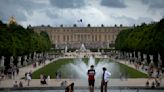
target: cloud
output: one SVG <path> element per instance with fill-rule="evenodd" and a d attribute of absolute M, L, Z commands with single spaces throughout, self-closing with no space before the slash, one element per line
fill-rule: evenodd
<path fill-rule="evenodd" d="M 15 17 L 19 20 L 21 20 L 25 21 L 26 20 L 26 16 L 24 12 L 23 10 L 22 12 L 22 7 L 20 7 L 17 3 L 12 0 L 1 0 L 0 5 L 0 15 L 4 21 L 8 21 L 9 17 L 12 16 L 17 16 Z"/>
<path fill-rule="evenodd" d="M 150 23 L 154 21 L 152 18 L 146 17 L 138 17 L 137 19 L 131 18 L 133 17 L 121 16 L 110 16 L 115 20 L 116 24 L 120 23 L 127 26 L 133 26 L 135 24 L 136 25 L 140 25 L 142 23 Z"/>
<path fill-rule="evenodd" d="M 55 6 L 54 7 L 66 9 L 64 8 L 80 8 L 84 6 L 85 5 L 85 1 L 83 0 L 50 0 L 51 5 Z"/>
<path fill-rule="evenodd" d="M 8 21 L 9 17 L 13 16 L 16 17 L 17 20 L 20 21 L 25 21 L 27 20 L 27 16 L 28 14 L 31 15 L 33 14 L 33 11 L 37 10 L 35 9 L 45 8 L 42 6 L 46 4 L 34 2 L 33 0 L 16 0 L 18 1 L 12 0 L 1 0 L 0 3 L 0 16 L 2 17 L 3 21 Z"/>
<path fill-rule="evenodd" d="M 148 5 L 150 9 L 151 8 L 164 8 L 164 0 L 142 0 L 142 3 Z"/>
<path fill-rule="evenodd" d="M 62 12 L 56 9 L 45 9 L 47 10 L 42 10 L 43 13 L 47 13 L 45 14 L 50 18 L 59 18 L 60 16 L 60 12 Z M 55 11 L 55 12 L 54 13 L 54 11 Z"/>
<path fill-rule="evenodd" d="M 90 24 L 93 26 L 104 24 L 105 25 L 109 25 L 113 26 L 115 24 L 119 25 L 120 24 L 127 25 L 127 26 L 135 24 L 137 25 L 143 22 L 149 23 L 154 20 L 159 21 L 164 13 L 164 9 L 162 5 L 164 5 L 162 2 L 164 0 L 151 0 L 152 2 L 144 0 L 135 1 L 133 0 L 0 0 L 0 16 L 4 22 L 8 21 L 8 20 L 10 16 L 14 16 L 18 22 L 19 23 L 23 25 L 25 27 L 30 24 L 33 26 L 34 25 L 49 25 L 53 26 L 62 24 L 64 25 L 68 25 L 73 26 L 71 25 L 76 24 L 82 26 L 87 26 L 85 25 Z M 83 21 L 83 24 L 76 21 L 80 19 L 84 20 Z M 159 5 L 158 7 L 156 6 Z"/>
<path fill-rule="evenodd" d="M 106 6 L 112 8 L 126 8 L 127 7 L 124 2 L 123 0 L 102 0 L 101 3 L 101 5 Z"/>

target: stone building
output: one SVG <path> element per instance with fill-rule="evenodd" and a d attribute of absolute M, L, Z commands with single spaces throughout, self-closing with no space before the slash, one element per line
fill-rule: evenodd
<path fill-rule="evenodd" d="M 80 48 L 81 44 L 84 44 L 86 48 L 110 48 L 110 44 L 114 44 L 117 36 L 120 31 L 124 29 L 126 29 L 129 27 L 122 27 L 124 26 L 116 27 L 118 26 L 112 27 L 106 27 L 102 25 L 101 27 L 92 27 L 89 25 L 86 27 L 78 27 L 75 25 L 72 27 L 63 27 L 63 25 L 59 26 L 61 27 L 42 26 L 38 26 L 32 27 L 34 31 L 39 33 L 43 31 L 47 32 L 53 44 L 56 48 L 65 48 L 67 46 L 69 48 Z"/>

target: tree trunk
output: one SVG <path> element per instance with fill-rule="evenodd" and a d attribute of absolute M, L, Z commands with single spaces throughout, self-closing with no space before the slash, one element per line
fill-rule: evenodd
<path fill-rule="evenodd" d="M 24 56 L 22 54 L 21 59 L 21 64 L 23 67 Z"/>
<path fill-rule="evenodd" d="M 141 59 L 141 62 L 144 60 L 142 51 L 140 55 Z"/>
<path fill-rule="evenodd" d="M 148 53 L 147 56 L 147 63 L 150 64 L 150 57 Z"/>
<path fill-rule="evenodd" d="M 4 64 L 5 68 L 4 70 L 4 74 L 7 74 L 7 71 L 10 67 L 11 69 L 10 64 L 10 56 L 3 56 L 5 57 L 4 62 L 5 60 Z"/>
<path fill-rule="evenodd" d="M 135 51 L 135 57 L 138 58 L 138 53 L 139 52 Z"/>
<path fill-rule="evenodd" d="M 14 57 L 14 61 L 13 62 L 15 66 L 17 66 L 18 60 L 17 58 L 19 57 L 15 56 Z"/>
<path fill-rule="evenodd" d="M 34 57 L 34 53 L 31 53 L 31 58 L 33 61 Z"/>
<path fill-rule="evenodd" d="M 5 60 L 4 65 L 7 69 L 8 68 L 10 67 L 10 56 L 5 56 Z"/>
<path fill-rule="evenodd" d="M 161 58 L 162 62 L 162 68 L 164 68 L 164 54 L 160 53 Z"/>
<path fill-rule="evenodd" d="M 153 61 L 156 67 L 157 65 L 158 67 L 158 53 L 154 53 L 153 57 Z"/>

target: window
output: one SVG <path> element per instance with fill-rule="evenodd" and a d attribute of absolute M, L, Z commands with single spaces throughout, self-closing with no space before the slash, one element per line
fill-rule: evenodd
<path fill-rule="evenodd" d="M 59 34 L 58 37 L 58 43 L 60 39 L 60 38 Z"/>
<path fill-rule="evenodd" d="M 69 41 L 69 35 L 67 35 L 67 41 Z"/>
<path fill-rule="evenodd" d="M 101 41 L 101 35 L 99 35 L 99 41 Z"/>
<path fill-rule="evenodd" d="M 64 34 L 63 36 L 63 41 L 65 42 L 66 41 L 65 36 Z"/>

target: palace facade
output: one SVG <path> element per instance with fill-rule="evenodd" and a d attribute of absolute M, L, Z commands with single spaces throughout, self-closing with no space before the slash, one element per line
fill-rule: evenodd
<path fill-rule="evenodd" d="M 81 45 L 84 44 L 86 48 L 110 48 L 110 44 L 114 44 L 117 36 L 120 31 L 124 29 L 126 29 L 129 27 L 122 27 L 124 26 L 116 27 L 118 26 L 112 27 L 104 27 L 103 25 L 100 27 L 91 27 L 90 25 L 87 27 L 78 27 L 74 25 L 73 27 L 64 27 L 61 25 L 60 27 L 42 26 L 38 26 L 32 27 L 35 32 L 39 33 L 43 31 L 48 33 L 49 36 L 52 43 L 55 47 L 56 48 L 64 49 L 67 45 L 68 48 L 80 48 Z"/>

